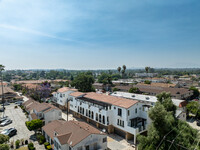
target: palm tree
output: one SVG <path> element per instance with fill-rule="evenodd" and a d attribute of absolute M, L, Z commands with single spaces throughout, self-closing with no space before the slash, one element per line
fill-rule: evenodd
<path fill-rule="evenodd" d="M 121 71 L 121 67 L 118 67 L 117 70 L 120 74 Z"/>
<path fill-rule="evenodd" d="M 0 67 L 1 79 L 2 92 L 2 96 L 3 110 L 3 116 L 4 118 L 4 113 L 5 109 L 4 104 L 4 96 L 3 83 L 3 73 L 2 72 L 4 69 L 6 67 L 0 64 Z"/>
<path fill-rule="evenodd" d="M 123 65 L 122 68 L 123 68 L 122 72 L 122 76 L 124 76 L 126 69 L 126 65 Z"/>
<path fill-rule="evenodd" d="M 125 72 L 126 69 L 126 65 L 123 65 L 123 69 Z"/>
<path fill-rule="evenodd" d="M 147 72 L 148 74 L 150 67 L 145 67 L 146 74 Z"/>

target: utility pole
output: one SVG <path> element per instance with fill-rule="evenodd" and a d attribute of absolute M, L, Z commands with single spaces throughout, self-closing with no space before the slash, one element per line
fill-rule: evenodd
<path fill-rule="evenodd" d="M 2 92 L 2 96 L 3 110 L 3 118 L 5 114 L 5 105 L 4 107 L 5 100 L 4 95 L 3 82 L 3 75 L 2 71 L 4 70 L 5 66 L 1 65 L 0 65 L 1 79 Z"/>
<path fill-rule="evenodd" d="M 67 122 L 68 120 L 68 113 L 69 115 L 68 110 L 68 101 L 69 103 L 68 97 L 66 101 L 67 107 Z"/>

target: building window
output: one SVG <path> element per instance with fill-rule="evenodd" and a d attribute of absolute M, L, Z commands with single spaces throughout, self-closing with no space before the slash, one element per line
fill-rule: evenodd
<path fill-rule="evenodd" d="M 88 116 L 88 110 L 86 108 L 86 116 Z"/>
<path fill-rule="evenodd" d="M 137 107 L 135 110 L 135 113 L 137 113 Z"/>
<path fill-rule="evenodd" d="M 98 121 L 98 114 L 96 112 L 96 121 Z"/>
<path fill-rule="evenodd" d="M 119 119 L 117 119 L 117 125 L 121 124 L 119 123 Z"/>
<path fill-rule="evenodd" d="M 103 138 L 103 143 L 107 142 L 107 138 L 105 138 L 107 137 Z"/>
<path fill-rule="evenodd" d="M 103 116 L 103 124 L 105 124 L 105 116 Z"/>
<path fill-rule="evenodd" d="M 116 107 L 113 108 L 116 109 Z"/>
<path fill-rule="evenodd" d="M 76 149 L 78 150 L 82 150 L 82 146 L 81 146 Z"/>
<path fill-rule="evenodd" d="M 89 145 L 88 145 L 84 148 L 87 150 L 89 150 Z"/>
<path fill-rule="evenodd" d="M 122 116 L 122 109 L 118 108 L 118 116 Z"/>
<path fill-rule="evenodd" d="M 109 125 L 109 117 L 107 117 L 107 125 Z"/>
<path fill-rule="evenodd" d="M 130 115 L 130 111 L 128 109 L 128 117 Z"/>
<path fill-rule="evenodd" d="M 101 122 L 101 114 L 99 114 L 99 122 Z"/>
<path fill-rule="evenodd" d="M 91 116 L 92 120 L 94 116 L 93 114 L 94 114 L 92 110 Z"/>

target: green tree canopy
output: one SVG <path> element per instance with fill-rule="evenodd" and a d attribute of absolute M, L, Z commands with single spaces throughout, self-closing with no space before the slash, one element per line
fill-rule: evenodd
<path fill-rule="evenodd" d="M 0 144 L 0 150 L 9 150 L 9 145 L 7 144 Z"/>
<path fill-rule="evenodd" d="M 98 81 L 99 83 L 103 83 L 104 85 L 107 84 L 112 84 L 112 76 L 111 75 L 106 73 L 102 73 L 102 74 L 98 76 Z"/>
<path fill-rule="evenodd" d="M 147 84 L 151 84 L 151 81 L 147 80 L 145 80 L 144 83 Z"/>
<path fill-rule="evenodd" d="M 26 121 L 25 123 L 28 129 L 29 130 L 31 131 L 35 131 L 35 133 L 38 129 L 42 128 L 43 124 L 43 121 L 39 119 L 34 119 L 36 120 Z"/>
<path fill-rule="evenodd" d="M 72 83 L 72 86 L 76 86 L 74 87 L 77 88 L 79 91 L 84 92 L 89 92 L 94 91 L 94 87 L 93 89 L 92 85 L 94 82 L 94 78 L 91 74 L 87 72 L 88 73 L 81 73 L 76 76 Z"/>
<path fill-rule="evenodd" d="M 134 87 L 129 89 L 129 93 L 134 93 L 138 94 L 141 93 L 139 89 L 140 88 Z"/>
<path fill-rule="evenodd" d="M 139 144 L 138 146 L 139 150 L 156 150 L 159 146 L 159 150 L 164 150 L 169 148 L 171 144 L 169 141 L 173 141 L 174 139 L 173 147 L 172 145 L 171 150 L 173 150 L 182 149 L 176 144 L 178 144 L 185 147 L 189 149 L 193 149 L 196 147 L 198 136 L 198 131 L 194 129 L 188 124 L 184 121 L 179 120 L 173 115 L 173 111 L 174 107 L 171 102 L 171 96 L 167 93 L 163 93 L 157 96 L 159 100 L 158 101 L 155 106 L 155 107 L 151 108 L 149 112 L 149 116 L 152 121 L 148 129 L 148 133 L 147 136 L 139 135 L 138 138 Z"/>
<path fill-rule="evenodd" d="M 200 97 L 199 96 L 199 90 L 195 87 L 193 86 L 188 89 L 193 91 L 193 94 L 191 98 L 194 98 L 192 99 Z"/>
<path fill-rule="evenodd" d="M 199 118 L 200 118 L 200 104 L 196 101 L 192 101 L 188 103 L 186 107 L 189 112 L 193 114 Z"/>
<path fill-rule="evenodd" d="M 1 134 L 0 135 L 0 144 L 2 144 L 8 141 L 9 141 L 9 136 Z"/>

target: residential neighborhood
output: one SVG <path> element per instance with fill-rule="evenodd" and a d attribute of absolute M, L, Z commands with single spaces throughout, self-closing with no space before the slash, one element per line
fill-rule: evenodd
<path fill-rule="evenodd" d="M 200 150 L 200 23 L 200 0 L 125 0 L 87 0 L 83 1 L 77 0 L 0 0 L 0 150 Z"/>

